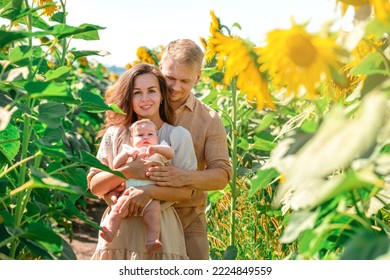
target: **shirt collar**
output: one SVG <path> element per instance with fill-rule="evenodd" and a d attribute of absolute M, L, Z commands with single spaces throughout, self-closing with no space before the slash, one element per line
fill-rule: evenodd
<path fill-rule="evenodd" d="M 194 92 L 191 92 L 188 97 L 184 104 L 182 105 L 185 106 L 191 110 L 192 111 L 194 110 L 195 104 L 195 97 L 193 93 Z"/>

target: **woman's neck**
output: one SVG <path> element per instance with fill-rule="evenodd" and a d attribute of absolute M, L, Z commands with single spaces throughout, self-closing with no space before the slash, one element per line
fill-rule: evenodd
<path fill-rule="evenodd" d="M 161 118 L 162 117 L 154 118 L 147 118 L 148 117 L 142 118 L 142 117 L 138 119 L 146 119 L 144 118 L 150 119 L 156 126 L 157 130 L 160 129 L 164 122 Z"/>

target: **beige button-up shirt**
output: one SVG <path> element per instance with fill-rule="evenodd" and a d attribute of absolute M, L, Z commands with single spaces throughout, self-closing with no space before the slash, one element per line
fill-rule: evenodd
<path fill-rule="evenodd" d="M 198 170 L 221 168 L 226 171 L 229 181 L 232 174 L 232 169 L 227 146 L 226 132 L 222 122 L 218 114 L 212 109 L 200 101 L 191 93 L 185 103 L 175 111 L 175 118 L 174 125 L 179 125 L 189 130 L 193 141 L 198 164 Z M 190 223 L 192 219 L 201 213 L 204 213 L 206 205 L 207 192 L 197 190 L 193 198 L 187 201 L 183 201 L 176 204 L 175 207 L 178 213 L 184 228 Z"/>

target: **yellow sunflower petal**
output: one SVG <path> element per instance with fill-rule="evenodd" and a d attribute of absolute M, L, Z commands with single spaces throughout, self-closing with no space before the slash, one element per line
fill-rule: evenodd
<path fill-rule="evenodd" d="M 259 62 L 263 71 L 267 70 L 271 77 L 276 88 L 286 87 L 287 94 L 299 95 L 304 90 L 311 99 L 315 95 L 317 84 L 325 78 L 330 77 L 330 67 L 337 67 L 337 58 L 335 54 L 336 44 L 331 38 L 321 38 L 307 33 L 304 28 L 293 23 L 292 28 L 284 30 L 278 29 L 269 32 L 267 36 L 267 45 L 263 48 L 259 50 L 260 54 Z"/>

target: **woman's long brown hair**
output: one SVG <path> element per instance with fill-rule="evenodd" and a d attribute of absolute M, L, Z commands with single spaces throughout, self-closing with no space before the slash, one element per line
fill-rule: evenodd
<path fill-rule="evenodd" d="M 161 94 L 163 98 L 159 108 L 160 117 L 166 123 L 173 124 L 174 111 L 169 98 L 169 89 L 163 75 L 155 65 L 142 63 L 134 66 L 121 75 L 117 82 L 105 91 L 105 100 L 106 104 L 116 104 L 126 115 L 121 114 L 111 111 L 107 111 L 105 115 L 105 121 L 103 129 L 98 133 L 98 137 L 102 137 L 107 129 L 111 126 L 124 126 L 128 127 L 133 123 L 138 120 L 138 115 L 133 111 L 132 97 L 135 79 L 139 76 L 145 74 L 154 74 L 158 80 Z"/>

